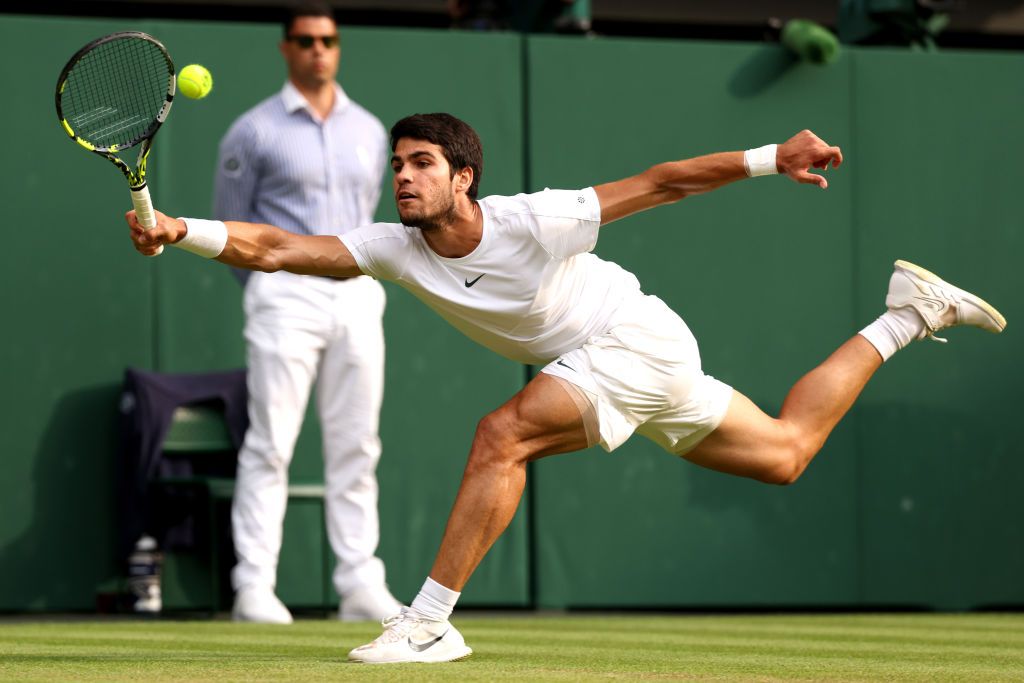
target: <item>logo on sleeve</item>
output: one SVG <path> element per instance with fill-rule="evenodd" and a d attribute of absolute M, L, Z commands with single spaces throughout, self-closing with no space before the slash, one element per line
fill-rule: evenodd
<path fill-rule="evenodd" d="M 240 176 L 242 169 L 241 161 L 237 158 L 232 156 L 226 159 L 223 164 L 223 170 L 228 176 L 235 177 Z"/>
<path fill-rule="evenodd" d="M 465 281 L 465 287 L 469 288 L 475 285 L 486 273 L 478 276 L 471 281 L 467 278 Z"/>
<path fill-rule="evenodd" d="M 580 204 L 584 204 L 586 200 L 584 196 L 583 195 L 579 195 L 577 198 L 578 203 Z"/>

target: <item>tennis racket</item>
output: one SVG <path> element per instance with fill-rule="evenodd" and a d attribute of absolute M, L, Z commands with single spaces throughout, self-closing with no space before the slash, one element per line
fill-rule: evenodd
<path fill-rule="evenodd" d="M 176 88 L 175 67 L 165 47 L 153 37 L 141 32 L 116 32 L 94 40 L 75 53 L 62 70 L 57 82 L 55 98 L 57 115 L 66 133 L 82 147 L 109 160 L 122 171 L 129 183 L 131 199 L 140 224 L 148 229 L 156 226 L 156 220 L 146 178 L 146 165 L 154 136 L 169 114 Z M 141 144 L 134 171 L 115 154 Z"/>

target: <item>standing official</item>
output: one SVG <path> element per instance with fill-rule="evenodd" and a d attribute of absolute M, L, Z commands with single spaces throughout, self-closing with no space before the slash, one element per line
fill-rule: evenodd
<path fill-rule="evenodd" d="M 343 620 L 378 620 L 401 609 L 386 587 L 384 565 L 375 555 L 379 539 L 378 490 L 375 472 L 381 451 L 377 428 L 383 389 L 384 346 L 381 321 L 386 297 L 380 283 L 369 277 L 330 278 L 279 273 L 254 273 L 244 281 L 250 427 L 239 456 L 232 522 L 237 561 L 231 576 L 236 595 L 233 613 L 235 620 L 290 624 L 292 616 L 274 593 L 287 497 L 288 469 L 312 388 L 316 384 L 316 403 L 323 435 L 328 536 L 337 560 L 333 583 L 342 599 L 339 616 Z M 274 224 L 298 234 L 341 234 L 372 221 L 388 156 L 386 133 L 379 120 L 349 98 L 335 80 L 340 59 L 338 26 L 325 3 L 305 3 L 294 8 L 286 20 L 280 51 L 287 65 L 288 79 L 281 91 L 239 117 L 220 144 L 215 190 L 215 213 L 219 218 Z"/>

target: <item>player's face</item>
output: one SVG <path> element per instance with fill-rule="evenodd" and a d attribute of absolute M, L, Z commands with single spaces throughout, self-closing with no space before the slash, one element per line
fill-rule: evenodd
<path fill-rule="evenodd" d="M 428 230 L 439 228 L 453 220 L 455 212 L 455 194 L 449 165 L 440 146 L 426 141 L 402 137 L 398 142 L 391 160 L 393 174 L 393 191 L 399 215 L 403 224 L 412 227 Z"/>
<path fill-rule="evenodd" d="M 333 20 L 327 17 L 298 17 L 293 21 L 288 38 L 281 42 L 280 49 L 287 64 L 290 78 L 299 84 L 312 88 L 319 87 L 334 80 L 337 73 L 340 59 L 340 49 L 337 26 Z M 332 45 L 325 45 L 325 40 Z"/>

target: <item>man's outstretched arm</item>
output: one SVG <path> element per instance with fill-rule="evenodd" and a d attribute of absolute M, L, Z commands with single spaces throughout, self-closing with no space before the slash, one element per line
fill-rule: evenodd
<path fill-rule="evenodd" d="M 296 234 L 268 225 L 230 221 L 224 223 L 227 234 L 219 234 L 219 226 L 209 235 L 192 234 L 189 239 L 187 222 L 157 212 L 157 225 L 148 231 L 138 223 L 134 210 L 126 213 L 132 241 L 137 251 L 148 256 L 155 255 L 158 247 L 164 244 L 176 244 L 182 246 L 201 238 L 199 247 L 190 250 L 226 264 L 246 269 L 270 272 L 285 270 L 293 273 L 342 277 L 362 275 L 353 256 L 343 242 L 334 236 L 309 236 Z M 198 230 L 207 230 L 211 222 L 201 221 L 192 225 Z"/>
<path fill-rule="evenodd" d="M 749 176 L 743 152 L 724 152 L 678 161 L 659 164 L 635 176 L 618 181 L 594 186 L 600 202 L 602 225 L 653 207 L 678 201 L 690 195 L 705 193 Z M 824 189 L 828 186 L 824 176 L 808 172 L 810 168 L 826 169 L 830 163 L 836 168 L 843 162 L 840 147 L 830 146 L 807 129 L 777 147 L 775 162 L 777 172 L 787 175 L 797 182 L 815 184 Z"/>

